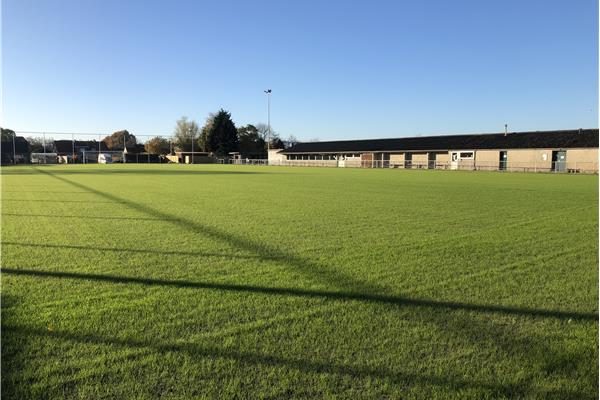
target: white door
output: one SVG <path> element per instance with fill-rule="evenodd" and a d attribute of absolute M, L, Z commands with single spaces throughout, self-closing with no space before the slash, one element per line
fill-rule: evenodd
<path fill-rule="evenodd" d="M 457 152 L 452 152 L 451 155 L 451 169 L 454 170 L 458 169 L 459 163 L 459 153 Z"/>

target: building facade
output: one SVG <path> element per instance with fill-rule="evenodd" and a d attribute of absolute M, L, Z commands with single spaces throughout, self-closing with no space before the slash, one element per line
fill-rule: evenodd
<path fill-rule="evenodd" d="M 287 149 L 269 152 L 269 164 L 273 165 L 384 168 L 515 171 L 532 172 L 549 172 L 598 173 L 598 129 L 578 129 L 574 130 L 518 132 L 493 134 L 453 135 L 364 140 L 299 143 Z"/>

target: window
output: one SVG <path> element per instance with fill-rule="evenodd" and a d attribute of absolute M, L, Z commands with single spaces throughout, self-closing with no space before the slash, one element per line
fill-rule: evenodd
<path fill-rule="evenodd" d="M 474 158 L 474 153 L 472 152 L 461 152 L 460 154 L 460 158 L 463 159 L 470 159 Z"/>

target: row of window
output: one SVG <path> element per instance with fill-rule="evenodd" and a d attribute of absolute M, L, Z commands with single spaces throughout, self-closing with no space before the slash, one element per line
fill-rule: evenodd
<path fill-rule="evenodd" d="M 360 158 L 362 154 L 358 153 L 349 153 L 347 154 L 333 155 L 311 154 L 313 155 L 300 154 L 296 154 L 288 155 L 288 160 L 338 160 L 336 159 L 344 160 L 350 158 Z M 460 159 L 472 159 L 474 156 L 474 152 L 460 152 Z M 407 158 L 411 157 L 413 153 L 406 153 Z"/>
<path fill-rule="evenodd" d="M 350 154 L 332 155 L 324 155 L 318 154 L 314 155 L 295 155 L 293 154 L 288 156 L 288 160 L 329 160 L 344 159 L 353 157 L 360 158 L 361 155 L 358 153 L 354 154 Z"/>

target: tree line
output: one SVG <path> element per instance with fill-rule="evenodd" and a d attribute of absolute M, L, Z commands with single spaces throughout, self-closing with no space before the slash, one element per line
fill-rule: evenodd
<path fill-rule="evenodd" d="M 298 141 L 291 135 L 285 142 L 273 130 L 269 136 L 269 127 L 264 124 L 252 124 L 236 127 L 229 112 L 222 109 L 209 115 L 201 129 L 197 122 L 184 117 L 176 121 L 172 142 L 162 137 L 154 137 L 145 144 L 147 152 L 162 153 L 171 145 L 178 151 L 190 151 L 211 152 L 219 156 L 226 156 L 231 152 L 239 152 L 244 156 L 255 158 L 265 158 L 267 154 L 267 147 L 282 149 Z M 266 144 L 270 138 L 270 144 Z"/>
<path fill-rule="evenodd" d="M 288 147 L 296 143 L 295 137 L 291 136 L 284 141 L 277 133 L 272 131 L 269 136 L 269 127 L 264 123 L 252 124 L 236 127 L 228 111 L 221 109 L 217 112 L 209 115 L 201 128 L 196 121 L 183 117 L 177 119 L 171 140 L 163 136 L 156 136 L 144 142 L 144 151 L 153 154 L 167 154 L 177 151 L 209 152 L 221 157 L 227 156 L 232 152 L 239 152 L 243 157 L 252 158 L 267 158 L 267 148 L 280 149 Z M 126 130 L 120 130 L 105 137 L 102 141 L 109 150 L 122 150 L 124 145 L 128 147 L 138 146 L 138 141 L 135 135 Z M 27 137 L 31 152 L 44 152 L 44 140 L 40 137 Z M 7 129 L 2 129 L 2 141 L 10 141 L 15 132 Z M 46 152 L 51 152 L 53 139 L 48 137 L 45 140 Z"/>
<path fill-rule="evenodd" d="M 184 116 L 177 120 L 171 140 L 161 136 L 156 136 L 148 140 L 144 146 L 147 153 L 160 154 L 166 154 L 175 151 L 192 151 L 213 153 L 218 156 L 226 156 L 233 152 L 240 152 L 244 157 L 253 158 L 267 158 L 267 147 L 280 149 L 285 148 L 298 142 L 292 135 L 285 141 L 280 138 L 278 134 L 272 131 L 270 135 L 268 126 L 262 123 L 254 125 L 252 124 L 236 127 L 229 112 L 222 109 L 217 112 L 210 114 L 202 127 L 195 121 Z M 124 142 L 128 145 L 133 145 L 137 143 L 135 136 L 126 131 L 119 131 L 104 139 L 108 149 L 122 147 Z M 266 145 L 270 137 L 269 147 Z"/>

